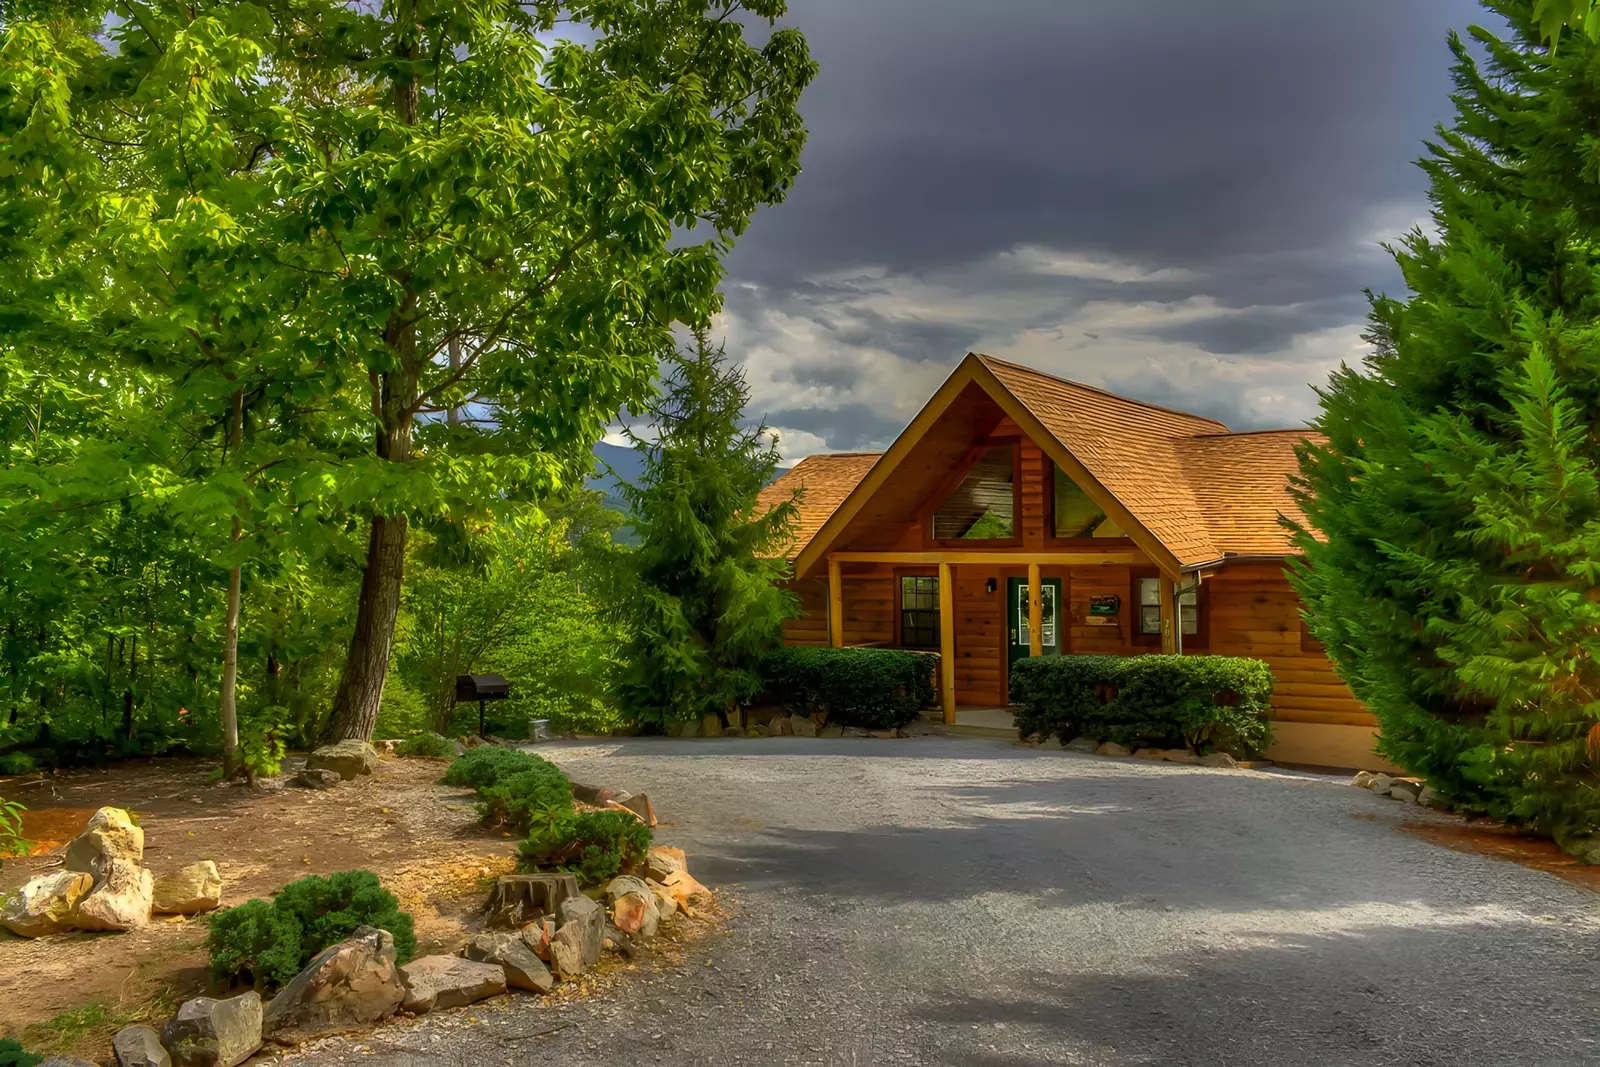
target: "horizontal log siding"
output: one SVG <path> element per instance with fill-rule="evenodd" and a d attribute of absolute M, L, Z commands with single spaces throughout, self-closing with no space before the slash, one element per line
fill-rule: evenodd
<path fill-rule="evenodd" d="M 784 621 L 783 629 L 784 645 L 789 646 L 827 646 L 829 642 L 828 621 L 828 587 L 826 578 L 818 579 L 808 579 L 787 583 L 787 588 L 799 597 L 802 616 Z"/>
<path fill-rule="evenodd" d="M 1269 664 L 1276 679 L 1273 698 L 1274 718 L 1282 721 L 1347 726 L 1375 726 L 1377 722 L 1333 670 L 1331 662 L 1322 652 L 1301 650 L 1299 601 L 1278 564 L 1240 564 L 1227 567 L 1206 582 L 1210 632 L 1209 653 L 1260 658 Z"/>

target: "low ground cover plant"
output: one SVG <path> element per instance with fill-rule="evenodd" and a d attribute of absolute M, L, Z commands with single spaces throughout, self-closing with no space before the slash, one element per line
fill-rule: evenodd
<path fill-rule="evenodd" d="M 585 885 L 602 883 L 619 874 L 638 869 L 646 858 L 652 839 L 651 829 L 630 812 L 610 810 L 588 812 L 570 811 L 549 824 L 533 826 L 520 848 L 522 867 L 533 871 L 558 870 L 571 872 Z"/>
<path fill-rule="evenodd" d="M 373 926 L 393 935 L 398 962 L 405 963 L 415 954 L 417 945 L 411 915 L 400 910 L 395 896 L 382 888 L 376 875 L 364 869 L 304 878 L 285 886 L 271 902 L 257 899 L 212 915 L 207 943 L 214 975 L 231 983 L 247 983 L 261 991 L 276 989 L 290 981 L 318 952 L 349 937 L 359 926 Z"/>
<path fill-rule="evenodd" d="M 1202 753 L 1220 751 L 1242 759 L 1257 759 L 1271 743 L 1270 702 L 1274 676 L 1263 661 L 1238 657 L 1152 655 L 1144 656 L 1067 656 L 1028 658 L 1012 666 L 1011 699 L 1021 706 L 1014 719 L 1022 738 L 1056 736 L 1063 744 L 1080 735 L 1134 747 L 1186 747 Z"/>
<path fill-rule="evenodd" d="M 826 713 L 829 724 L 875 729 L 900 728 L 913 720 L 922 709 L 933 704 L 938 660 L 934 655 L 897 649 L 853 648 L 782 648 L 765 655 L 760 668 L 766 700 L 796 715 Z"/>
<path fill-rule="evenodd" d="M 397 754 L 407 757 L 434 758 L 453 758 L 456 754 L 455 742 L 438 733 L 424 732 L 402 741 L 396 748 Z"/>

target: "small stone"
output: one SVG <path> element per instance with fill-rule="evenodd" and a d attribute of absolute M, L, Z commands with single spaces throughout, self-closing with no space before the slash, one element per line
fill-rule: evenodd
<path fill-rule="evenodd" d="M 559 928 L 551 942 L 551 964 L 556 974 L 565 980 L 584 973 L 585 968 L 583 939 L 585 935 L 578 925 L 570 923 Z"/>
<path fill-rule="evenodd" d="M 1211 768 L 1236 769 L 1240 768 L 1238 761 L 1230 754 L 1226 752 L 1214 752 L 1201 757 L 1196 761 L 1199 765 Z"/>
<path fill-rule="evenodd" d="M 665 885 L 655 880 L 648 880 L 647 884 L 655 900 L 659 921 L 668 922 L 679 911 L 679 903 L 677 899 Z"/>
<path fill-rule="evenodd" d="M 1155 761 L 1164 760 L 1166 756 L 1166 750 L 1157 748 L 1140 748 L 1133 753 L 1135 758 L 1145 759 Z"/>
<path fill-rule="evenodd" d="M 1443 808 L 1448 807 L 1440 793 L 1431 786 L 1424 785 L 1421 789 L 1417 798 L 1417 803 L 1432 808 Z"/>
<path fill-rule="evenodd" d="M 295 783 L 306 788 L 322 790 L 330 789 L 341 783 L 343 779 L 337 772 L 326 769 L 305 768 L 295 777 Z"/>
<path fill-rule="evenodd" d="M 687 871 L 686 855 L 683 849 L 669 846 L 653 846 L 648 849 L 647 860 L 647 872 L 649 877 L 664 882 L 669 874 L 675 871 Z"/>
<path fill-rule="evenodd" d="M 1124 746 L 1115 742 L 1108 741 L 1098 745 L 1094 751 L 1096 755 L 1111 757 L 1126 757 L 1132 755 L 1131 750 Z"/>
<path fill-rule="evenodd" d="M 836 725 L 827 725 L 818 729 L 816 736 L 823 738 L 839 738 L 845 736 L 845 731 L 843 727 Z"/>
<path fill-rule="evenodd" d="M 630 938 L 614 927 L 608 925 L 605 930 L 603 945 L 605 949 L 619 954 L 630 960 L 634 959 L 638 953 L 638 948 Z"/>
<path fill-rule="evenodd" d="M 63 870 L 89 872 L 97 884 L 105 877 L 111 861 L 124 860 L 136 866 L 143 862 L 144 832 L 124 809 L 103 806 L 92 816 L 83 832 L 68 845 L 63 861 Z"/>
<path fill-rule="evenodd" d="M 1197 762 L 1198 757 L 1191 751 L 1187 749 L 1169 749 L 1164 752 L 1164 759 L 1169 762 L 1189 764 Z"/>
<path fill-rule="evenodd" d="M 387 755 L 395 755 L 401 742 L 399 739 L 386 739 L 384 740 L 376 740 L 372 742 L 374 749 L 380 756 Z"/>
<path fill-rule="evenodd" d="M 744 736 L 752 738 L 761 738 L 769 735 L 765 727 L 758 725 L 750 725 L 744 732 Z"/>
<path fill-rule="evenodd" d="M 362 926 L 347 939 L 323 950 L 272 1000 L 263 1013 L 262 1035 L 278 1044 L 293 1045 L 317 1037 L 365 1028 L 395 1013 L 406 995 L 401 982 L 393 937 L 388 931 Z"/>
<path fill-rule="evenodd" d="M 113 1050 L 118 1067 L 171 1067 L 172 1061 L 170 1055 L 162 1045 L 157 1031 L 146 1025 L 130 1025 L 120 1030 L 113 1039 Z"/>
<path fill-rule="evenodd" d="M 163 1029 L 161 1041 L 171 1056 L 174 1067 L 232 1067 L 245 1061 L 262 1046 L 263 1007 L 260 996 L 253 990 L 227 1000 L 200 996 L 185 1003 Z"/>
<path fill-rule="evenodd" d="M 214 861 L 204 860 L 156 879 L 153 886 L 152 911 L 157 914 L 193 914 L 216 909 L 221 905 L 222 881 Z"/>
<path fill-rule="evenodd" d="M 788 720 L 790 732 L 794 737 L 817 737 L 817 724 L 808 716 L 791 715 Z"/>
<path fill-rule="evenodd" d="M 94 876 L 86 871 L 63 870 L 48 874 L 37 875 L 6 897 L 3 910 L 0 914 L 0 922 L 18 937 L 35 938 L 71 929 L 75 911 L 80 901 L 93 890 Z"/>
<path fill-rule="evenodd" d="M 305 765 L 308 770 L 331 770 L 345 780 L 353 780 L 359 776 L 372 774 L 378 765 L 378 756 L 372 746 L 365 741 L 351 738 L 313 750 Z"/>
<path fill-rule="evenodd" d="M 555 924 L 546 917 L 522 926 L 520 934 L 524 942 L 537 957 L 547 963 L 551 962 L 550 945 L 556 929 Z"/>
<path fill-rule="evenodd" d="M 544 962 L 540 960 L 519 936 L 505 933 L 483 933 L 470 938 L 462 953 L 468 959 L 498 965 L 503 969 L 506 986 L 543 994 L 552 992 L 556 980 Z"/>
<path fill-rule="evenodd" d="M 1417 803 L 1422 787 L 1417 783 L 1401 780 L 1396 780 L 1391 784 L 1388 794 L 1391 798 L 1409 803 Z"/>
<path fill-rule="evenodd" d="M 1369 781 L 1367 787 L 1370 791 L 1387 796 L 1389 789 L 1395 780 L 1390 775 L 1380 773 L 1373 776 Z"/>
<path fill-rule="evenodd" d="M 870 731 L 864 728 L 850 726 L 842 728 L 842 736 L 850 738 L 865 738 L 870 737 Z"/>
<path fill-rule="evenodd" d="M 901 736 L 901 732 L 897 729 L 879 729 L 868 731 L 869 736 L 876 739 L 894 739 Z"/>
<path fill-rule="evenodd" d="M 1085 753 L 1093 753 L 1099 748 L 1099 741 L 1086 736 L 1079 736 L 1067 743 L 1064 748 L 1070 751 Z"/>
<path fill-rule="evenodd" d="M 1375 772 L 1367 771 L 1358 771 L 1352 778 L 1349 783 L 1352 786 L 1360 788 L 1367 788 L 1375 776 Z"/>
<path fill-rule="evenodd" d="M 125 931 L 144 926 L 150 920 L 153 892 L 153 874 L 129 859 L 111 860 L 109 868 L 94 890 L 78 904 L 75 925 L 84 930 Z"/>
<path fill-rule="evenodd" d="M 558 910 L 558 916 L 561 928 L 574 927 L 579 931 L 582 961 L 585 967 L 596 965 L 600 956 L 606 922 L 605 909 L 597 902 L 583 895 L 565 899 Z"/>
<path fill-rule="evenodd" d="M 656 814 L 647 794 L 639 793 L 619 797 L 617 801 L 621 806 L 631 811 L 650 827 L 655 827 L 658 823 Z"/>
<path fill-rule="evenodd" d="M 662 883 L 677 902 L 681 910 L 692 916 L 691 903 L 696 897 L 710 899 L 710 891 L 685 871 L 671 872 Z"/>
<path fill-rule="evenodd" d="M 399 969 L 406 993 L 401 1007 L 414 1014 L 424 1014 L 433 1010 L 464 1006 L 506 992 L 506 976 L 501 966 L 457 957 L 436 955 L 417 959 Z"/>

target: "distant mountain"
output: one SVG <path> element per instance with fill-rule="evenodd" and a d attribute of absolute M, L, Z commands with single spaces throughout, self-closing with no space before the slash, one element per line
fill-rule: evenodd
<path fill-rule="evenodd" d="M 599 442 L 594 446 L 594 453 L 598 462 L 596 473 L 589 478 L 589 487 L 605 493 L 609 501 L 621 501 L 615 478 L 606 469 L 606 464 L 616 472 L 616 476 L 627 482 L 636 482 L 643 470 L 643 463 L 639 454 L 631 447 Z M 615 503 L 611 506 L 621 507 L 620 503 Z"/>

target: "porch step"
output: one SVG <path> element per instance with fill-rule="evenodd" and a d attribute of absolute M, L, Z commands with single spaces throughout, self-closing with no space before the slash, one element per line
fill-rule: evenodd
<path fill-rule="evenodd" d="M 1005 729 L 992 727 L 964 725 L 958 723 L 945 726 L 946 732 L 948 736 L 987 738 L 1014 741 L 1019 739 L 1015 729 Z"/>

